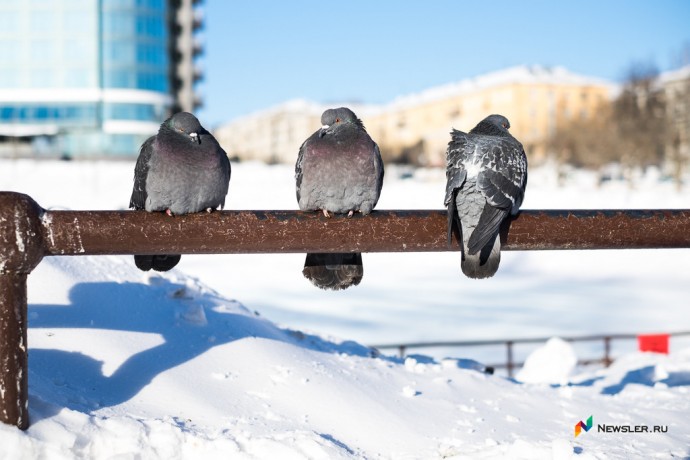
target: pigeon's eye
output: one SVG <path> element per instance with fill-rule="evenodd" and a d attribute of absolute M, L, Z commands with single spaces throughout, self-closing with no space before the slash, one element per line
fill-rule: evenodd
<path fill-rule="evenodd" d="M 341 121 L 340 118 L 336 118 L 335 122 L 338 123 Z"/>
<path fill-rule="evenodd" d="M 507 128 L 507 124 L 506 123 L 502 123 L 503 128 Z"/>

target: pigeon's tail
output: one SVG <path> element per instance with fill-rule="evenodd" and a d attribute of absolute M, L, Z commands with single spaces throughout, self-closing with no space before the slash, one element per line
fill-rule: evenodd
<path fill-rule="evenodd" d="M 168 271 L 175 267 L 179 262 L 181 258 L 181 255 L 134 255 L 135 264 L 140 270 L 145 271 L 153 270 L 161 272 Z"/>
<path fill-rule="evenodd" d="M 308 253 L 306 257 L 304 268 L 302 272 L 305 278 L 309 279 L 314 285 L 322 289 L 329 290 L 342 290 L 359 284 L 363 276 L 363 266 L 361 253 Z"/>
<path fill-rule="evenodd" d="M 469 250 L 465 249 L 462 254 L 461 265 L 462 272 L 469 278 L 480 279 L 492 277 L 497 272 L 500 262 L 500 238 L 495 235 L 493 242 L 490 242 L 479 251 L 473 254 L 469 254 Z"/>

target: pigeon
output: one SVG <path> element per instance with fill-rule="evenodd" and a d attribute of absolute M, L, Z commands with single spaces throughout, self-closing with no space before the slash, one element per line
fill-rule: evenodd
<path fill-rule="evenodd" d="M 295 169 L 297 201 L 301 210 L 322 212 L 327 219 L 336 213 L 351 217 L 356 212 L 366 215 L 370 213 L 378 201 L 382 188 L 384 169 L 378 145 L 368 135 L 361 120 L 347 107 L 326 110 L 321 117 L 322 127 L 310 136 L 300 147 Z M 319 288 L 330 290 L 341 290 L 359 284 L 363 275 L 362 253 L 311 253 L 306 256 L 303 275 Z"/>
<path fill-rule="evenodd" d="M 522 144 L 509 133 L 510 123 L 506 117 L 494 114 L 487 117 L 468 133 L 453 129 L 447 151 L 447 181 L 445 199 L 448 217 L 448 239 L 449 245 L 456 224 L 461 244 L 461 270 L 467 277 L 480 279 L 493 276 L 498 269 L 500 261 L 500 239 L 498 235 L 501 224 L 508 216 L 517 214 L 523 201 L 527 180 L 527 159 Z"/>
<path fill-rule="evenodd" d="M 141 146 L 134 173 L 134 184 L 130 202 L 130 208 L 152 212 L 162 211 L 171 216 L 206 211 L 210 212 L 218 207 L 223 208 L 228 190 L 231 171 L 229 159 L 212 134 L 205 130 L 195 116 L 187 112 L 178 112 L 162 123 L 157 134 L 147 139 Z M 181 255 L 134 255 L 136 267 L 143 270 L 169 271 L 180 261 Z"/>

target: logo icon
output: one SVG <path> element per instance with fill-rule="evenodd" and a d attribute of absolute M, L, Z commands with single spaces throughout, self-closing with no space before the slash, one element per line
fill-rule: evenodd
<path fill-rule="evenodd" d="M 583 421 L 579 421 L 576 425 L 575 423 L 575 437 L 579 436 L 583 429 L 586 433 L 587 432 L 592 428 L 593 424 L 593 416 L 590 416 L 587 420 L 586 425 Z"/>

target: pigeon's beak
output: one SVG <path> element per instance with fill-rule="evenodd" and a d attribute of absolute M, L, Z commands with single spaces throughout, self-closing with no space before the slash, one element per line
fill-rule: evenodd
<path fill-rule="evenodd" d="M 319 132 L 319 136 L 320 138 L 324 136 L 327 132 L 327 131 L 330 126 L 331 125 L 322 125 L 322 126 Z"/>
<path fill-rule="evenodd" d="M 201 142 L 200 136 L 195 132 L 191 132 L 193 133 L 189 133 L 189 135 L 192 141 L 197 143 L 200 144 Z"/>

